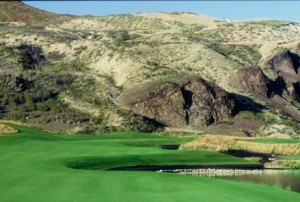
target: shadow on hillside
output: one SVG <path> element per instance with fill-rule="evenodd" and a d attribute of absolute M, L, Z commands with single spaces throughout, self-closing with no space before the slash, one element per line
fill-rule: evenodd
<path fill-rule="evenodd" d="M 233 98 L 235 101 L 236 106 L 233 116 L 234 114 L 234 116 L 243 111 L 251 111 L 255 113 L 261 112 L 263 110 L 267 109 L 267 107 L 259 103 L 258 103 L 253 99 L 249 97 L 239 94 L 234 93 L 230 93 L 229 96 Z"/>

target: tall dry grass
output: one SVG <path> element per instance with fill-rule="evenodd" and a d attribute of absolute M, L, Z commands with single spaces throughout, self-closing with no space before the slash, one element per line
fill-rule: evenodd
<path fill-rule="evenodd" d="M 287 168 L 296 169 L 300 169 L 300 160 L 278 160 L 270 162 L 269 162 L 263 165 L 267 168 Z"/>
<path fill-rule="evenodd" d="M 0 125 L 0 134 L 11 134 L 19 132 L 15 129 L 11 127 L 1 124 Z"/>
<path fill-rule="evenodd" d="M 262 143 L 250 142 L 244 141 L 248 138 L 233 137 L 231 136 L 219 135 L 203 135 L 196 140 L 182 145 L 179 147 L 182 149 L 207 149 L 213 151 L 220 151 L 224 152 L 230 150 L 245 150 L 255 152 L 274 154 L 291 155 L 296 155 L 300 154 L 300 144 L 290 144 L 286 143 L 274 144 L 266 144 Z"/>

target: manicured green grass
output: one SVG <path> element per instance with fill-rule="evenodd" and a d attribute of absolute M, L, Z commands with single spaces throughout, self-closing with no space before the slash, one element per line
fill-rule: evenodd
<path fill-rule="evenodd" d="M 203 151 L 181 151 L 165 150 L 158 147 L 159 145 L 180 143 L 191 140 L 188 138 L 177 138 L 152 134 L 144 134 L 136 132 L 121 132 L 108 135 L 55 135 L 15 125 L 11 125 L 19 130 L 19 134 L 0 136 L 0 202 L 31 202 L 68 201 L 77 202 L 82 201 L 86 202 L 93 201 L 124 201 L 128 202 L 141 201 L 158 201 L 162 202 L 175 201 L 199 201 L 203 202 L 224 201 L 240 202 L 261 201 L 296 201 L 300 200 L 299 194 L 277 188 L 243 182 L 201 177 L 139 171 L 104 171 L 110 168 L 122 166 L 130 166 L 143 164 L 152 165 L 173 165 L 177 164 L 194 165 L 246 164 L 251 162 L 215 152 Z M 66 166 L 72 163 L 87 165 L 87 161 L 96 167 L 85 167 L 97 170 L 72 169 Z M 151 143 L 145 145 L 145 141 Z"/>
<path fill-rule="evenodd" d="M 300 156 L 286 156 L 284 157 L 280 158 L 283 160 L 299 160 L 300 162 Z"/>

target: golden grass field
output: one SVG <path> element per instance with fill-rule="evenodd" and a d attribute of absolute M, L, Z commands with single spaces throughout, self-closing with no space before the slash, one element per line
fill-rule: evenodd
<path fill-rule="evenodd" d="M 0 134 L 11 134 L 19 132 L 15 129 L 11 127 L 4 125 L 0 124 Z"/>
<path fill-rule="evenodd" d="M 300 144 L 298 143 L 293 144 L 285 143 L 278 143 L 274 144 L 264 143 L 259 142 L 259 138 L 246 138 L 236 137 L 221 135 L 211 135 L 207 134 L 200 137 L 197 140 L 181 145 L 180 149 L 207 149 L 213 151 L 217 151 L 240 150 L 246 150 L 254 152 L 267 153 L 273 154 L 292 155 L 296 155 L 300 153 Z"/>

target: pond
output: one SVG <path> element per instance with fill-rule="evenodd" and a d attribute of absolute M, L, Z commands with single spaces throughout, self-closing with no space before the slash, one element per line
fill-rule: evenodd
<path fill-rule="evenodd" d="M 300 193 L 300 170 L 294 170 L 272 169 L 228 169 L 208 168 L 210 169 L 202 168 L 198 169 L 183 169 L 161 170 L 157 172 L 167 172 L 180 174 L 187 175 L 200 176 L 213 177 L 217 178 L 234 180 L 249 181 L 249 182 L 265 184 L 271 186 L 277 186 L 282 188 Z"/>
<path fill-rule="evenodd" d="M 279 186 L 279 187 L 300 193 L 300 170 L 289 170 L 291 171 L 281 172 L 273 172 L 268 173 L 268 172 L 261 174 L 238 175 L 228 176 L 224 176 L 221 178 L 226 179 L 240 180 L 247 181 L 256 183 L 260 183 L 272 186 Z"/>

